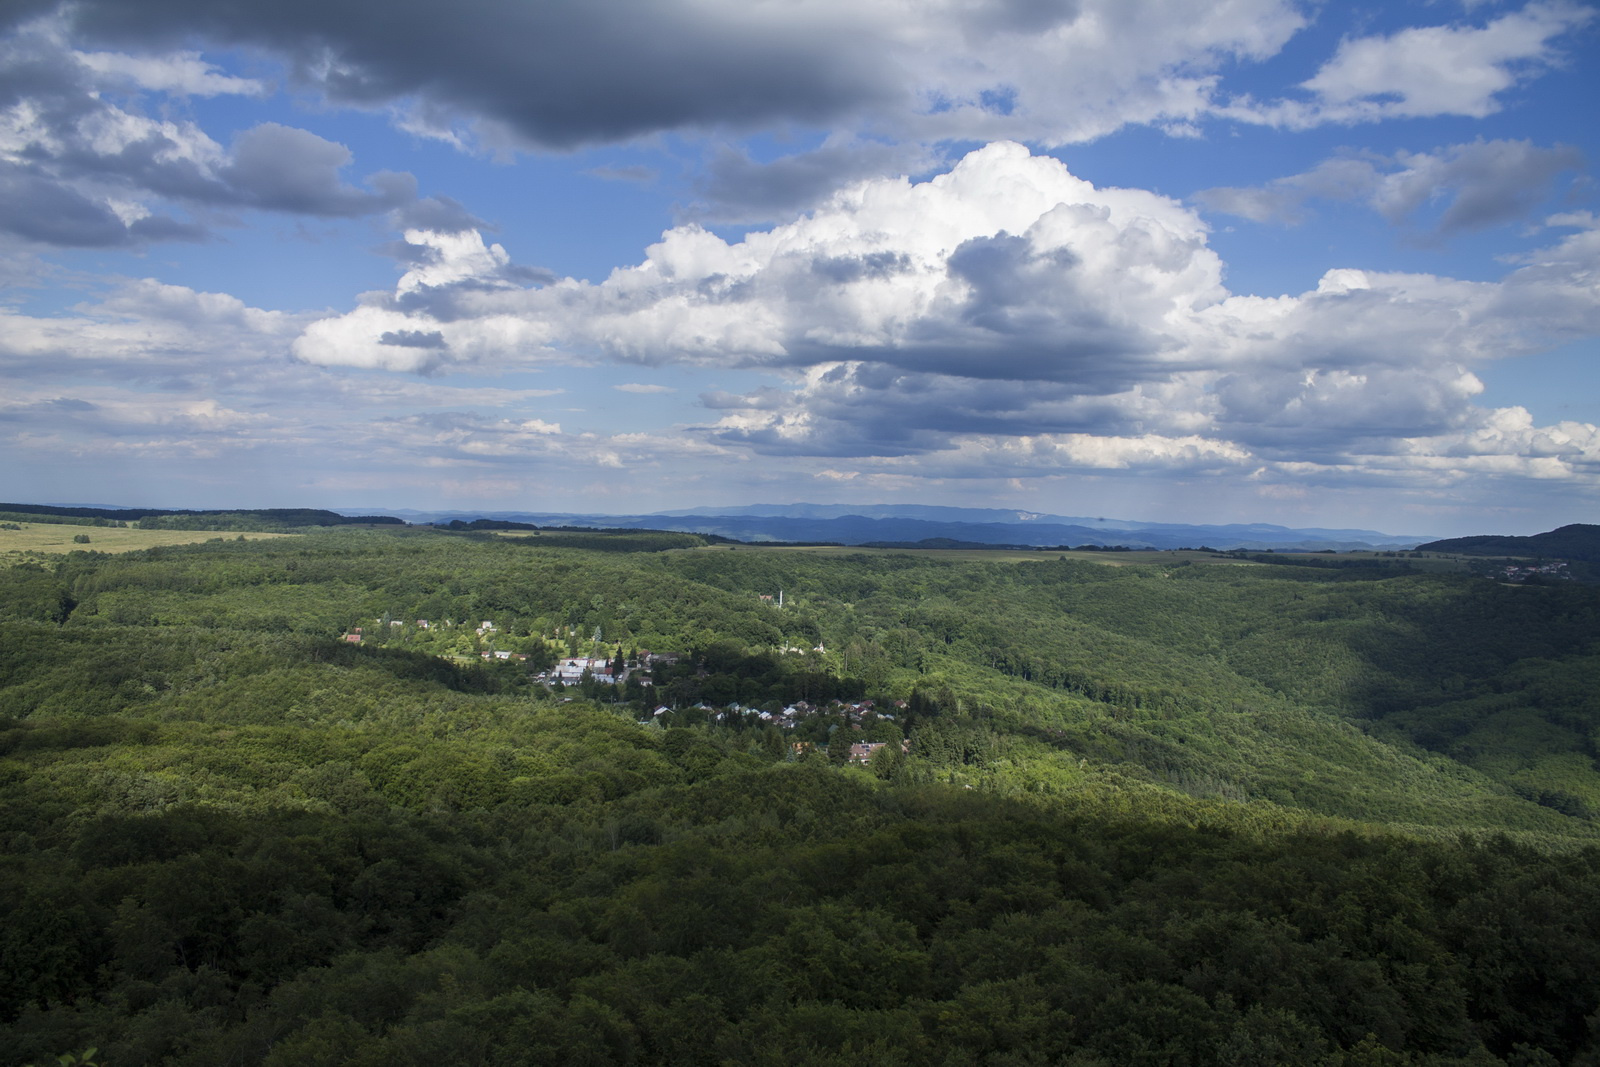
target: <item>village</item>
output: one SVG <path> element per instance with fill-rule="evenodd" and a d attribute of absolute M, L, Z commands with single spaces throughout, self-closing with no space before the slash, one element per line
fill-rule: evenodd
<path fill-rule="evenodd" d="M 1565 560 L 1530 564 L 1526 563 L 1507 564 L 1502 571 L 1503 579 L 1508 582 L 1523 583 L 1531 580 L 1542 579 L 1571 580 L 1572 576 Z"/>
<path fill-rule="evenodd" d="M 556 658 L 550 647 L 554 640 L 543 635 L 510 635 L 492 620 L 480 620 L 475 626 L 453 620 L 404 620 L 385 617 L 371 620 L 373 628 L 358 626 L 347 629 L 340 637 L 347 644 L 390 643 L 406 636 L 426 635 L 427 640 L 403 642 L 456 662 L 468 662 L 475 658 L 489 663 L 528 664 L 528 682 L 571 703 L 567 690 L 610 702 L 627 702 L 643 709 L 642 727 L 668 723 L 680 718 L 709 723 L 767 726 L 791 733 L 809 722 L 819 726 L 825 720 L 829 733 L 801 730 L 812 738 L 787 742 L 793 759 L 815 754 L 833 756 L 832 746 L 818 737 L 832 739 L 842 728 L 851 738 L 846 756 L 835 761 L 866 765 L 883 749 L 893 746 L 903 755 L 911 752 L 911 742 L 901 734 L 896 713 L 906 711 L 907 701 L 843 700 L 772 702 L 758 708 L 733 701 L 720 705 L 700 699 L 681 706 L 647 699 L 662 670 L 676 671 L 684 662 L 683 654 L 636 649 L 625 653 L 619 644 L 610 655 L 570 654 L 571 647 L 580 644 L 575 627 L 557 632 L 570 651 Z M 782 606 L 782 593 L 760 596 L 761 602 Z M 704 665 L 695 664 L 691 675 L 701 679 L 708 677 Z M 807 649 L 784 646 L 782 655 L 804 655 Z M 598 629 L 589 643 L 592 649 L 602 644 Z M 469 644 L 477 651 L 458 651 Z"/>

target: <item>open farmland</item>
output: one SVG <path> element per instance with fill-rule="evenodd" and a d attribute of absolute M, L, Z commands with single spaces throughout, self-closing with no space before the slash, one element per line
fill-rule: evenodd
<path fill-rule="evenodd" d="M 220 535 L 214 531 L 149 530 L 129 527 L 105 527 L 48 523 L 11 523 L 21 529 L 0 529 L 0 561 L 16 562 L 31 553 L 59 554 L 78 550 L 117 553 L 174 545 L 198 543 L 214 540 L 256 540 L 297 535 L 272 533 L 251 533 Z M 74 541 L 78 536 L 88 536 L 88 543 Z"/>

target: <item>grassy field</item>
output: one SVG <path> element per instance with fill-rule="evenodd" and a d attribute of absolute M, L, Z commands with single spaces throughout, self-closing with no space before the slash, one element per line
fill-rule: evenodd
<path fill-rule="evenodd" d="M 123 527 L 90 527 L 79 525 L 40 523 L 19 523 L 21 530 L 0 529 L 0 563 L 14 563 L 30 554 L 59 554 L 78 550 L 117 553 L 162 546 L 196 543 L 210 540 L 239 539 L 255 540 L 296 535 L 271 533 L 221 534 L 214 531 L 147 530 Z M 88 543 L 75 542 L 73 538 L 85 534 L 89 539 Z"/>

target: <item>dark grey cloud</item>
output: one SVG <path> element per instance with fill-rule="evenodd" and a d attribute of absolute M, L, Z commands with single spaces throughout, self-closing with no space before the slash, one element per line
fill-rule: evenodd
<path fill-rule="evenodd" d="M 1050 315 L 1033 300 L 1039 286 L 1038 267 L 1042 264 L 1058 270 L 1071 270 L 1077 259 L 1066 249 L 1053 249 L 1045 255 L 1037 254 L 1030 239 L 1001 232 L 995 235 L 968 239 L 954 250 L 947 261 L 949 274 L 969 284 L 970 295 L 961 313 L 962 320 L 1001 336 L 1030 334 L 1049 322 Z"/>
<path fill-rule="evenodd" d="M 1383 178 L 1373 159 L 1342 157 L 1325 161 L 1307 172 L 1274 180 L 1261 187 L 1219 187 L 1202 190 L 1194 195 L 1195 201 L 1208 210 L 1264 222 L 1272 221 L 1293 224 L 1303 221 L 1307 213 L 1307 205 L 1314 200 L 1345 201 L 1369 197 Z"/>
<path fill-rule="evenodd" d="M 155 241 L 200 241 L 208 236 L 203 227 L 163 215 L 152 215 L 126 222 L 102 202 L 86 197 L 69 185 L 20 167 L 0 165 L 0 231 L 40 244 L 76 248 L 133 246 Z"/>
<path fill-rule="evenodd" d="M 716 440 L 769 455 L 845 457 L 893 457 L 950 450 L 960 438 L 973 435 L 1017 436 L 1051 434 L 1133 435 L 1172 430 L 1171 414 L 1158 403 L 1138 397 L 1095 395 L 1061 383 L 1012 381 L 912 372 L 877 362 L 834 365 L 794 390 L 762 389 L 747 395 L 712 393 L 701 395 L 701 404 L 715 411 L 741 412 L 743 418 L 702 431 Z"/>
<path fill-rule="evenodd" d="M 380 344 L 402 347 L 426 349 L 447 349 L 448 345 L 441 331 L 399 330 L 401 331 L 385 331 L 379 338 Z"/>
<path fill-rule="evenodd" d="M 151 215 L 134 221 L 127 226 L 133 244 L 142 244 L 171 241 L 202 242 L 212 239 L 210 232 L 204 225 L 163 215 Z"/>
<path fill-rule="evenodd" d="M 377 12 L 367 0 L 143 0 L 135 6 L 116 0 L 80 0 L 61 9 L 76 33 L 123 46 L 168 46 L 201 38 L 231 45 L 264 48 L 286 57 L 300 83 L 312 85 L 339 103 L 374 106 L 405 97 L 497 123 L 528 144 L 557 148 L 625 139 L 657 130 L 728 124 L 741 127 L 783 121 L 821 122 L 899 93 L 891 76 L 873 61 L 873 41 L 840 36 L 836 26 L 816 25 L 762 5 L 637 4 L 628 0 L 461 0 L 446 11 L 430 0 L 393 0 Z M 17 10 L 37 13 L 40 7 L 26 3 Z"/>
<path fill-rule="evenodd" d="M 1003 0 L 987 5 L 972 5 L 965 8 L 961 16 L 969 30 L 985 36 L 995 33 L 1036 34 L 1073 20 L 1078 16 L 1081 6 L 1078 0 Z"/>
<path fill-rule="evenodd" d="M 1430 368 L 1364 366 L 1359 374 L 1306 370 L 1223 375 L 1213 386 L 1219 426 L 1233 439 L 1246 443 L 1265 455 L 1319 452 L 1326 459 L 1359 450 L 1390 451 L 1402 439 L 1434 437 L 1462 428 L 1477 412 L 1467 404 L 1473 393 L 1463 388 L 1464 370 L 1458 366 L 1444 365 Z"/>
<path fill-rule="evenodd" d="M 713 154 L 695 190 L 699 201 L 687 214 L 706 221 L 752 223 L 789 217 L 812 207 L 842 187 L 858 180 L 923 170 L 931 160 L 916 146 L 857 141 L 830 145 L 764 162 L 756 161 L 744 152 L 722 147 Z"/>
<path fill-rule="evenodd" d="M 1561 144 L 1545 150 L 1526 141 L 1480 141 L 1459 145 L 1431 154 L 1405 154 L 1399 158 L 1406 168 L 1380 188 L 1376 205 L 1392 222 L 1414 216 L 1430 203 L 1445 203 L 1433 227 L 1440 234 L 1477 230 L 1523 219 L 1547 197 L 1552 182 L 1562 172 L 1582 169 L 1585 161 L 1578 149 Z"/>
<path fill-rule="evenodd" d="M 416 200 L 416 179 L 411 175 L 383 171 L 369 177 L 370 191 L 360 190 L 341 182 L 340 171 L 353 160 L 349 149 L 307 131 L 266 122 L 240 134 L 233 147 L 231 163 L 219 172 L 220 185 L 209 191 L 223 202 L 281 212 L 329 217 L 354 217 L 393 209 Z"/>
<path fill-rule="evenodd" d="M 18 404 L 0 410 L 0 422 L 40 427 L 57 427 L 64 423 L 81 423 L 81 417 L 99 411 L 98 405 L 74 398 L 61 397 L 36 401 L 28 404 Z"/>
<path fill-rule="evenodd" d="M 56 101 L 78 96 L 83 80 L 81 66 L 58 47 L 50 43 L 39 43 L 37 38 L 29 37 L 24 39 L 0 40 L 0 107 L 9 107 L 24 99 L 38 97 Z"/>
<path fill-rule="evenodd" d="M 551 284 L 559 280 L 560 275 L 548 268 L 532 265 L 509 263 L 502 268 L 501 276 L 508 281 L 525 286 L 542 286 Z"/>
<path fill-rule="evenodd" d="M 375 247 L 374 251 L 392 259 L 398 264 L 406 267 L 417 266 L 424 266 L 437 261 L 438 255 L 437 250 L 427 245 L 417 244 L 401 239 L 385 242 Z"/>
<path fill-rule="evenodd" d="M 420 229 L 440 233 L 457 233 L 469 230 L 488 228 L 486 223 L 468 211 L 462 204 L 450 197 L 441 194 L 414 201 L 397 209 L 394 218 L 397 227 L 401 229 Z"/>
<path fill-rule="evenodd" d="M 883 279 L 911 269 L 910 257 L 903 253 L 881 251 L 858 256 L 835 256 L 816 259 L 811 264 L 812 272 L 832 283 L 847 284 L 870 278 Z"/>
<path fill-rule="evenodd" d="M 1585 168 L 1583 153 L 1565 144 L 1543 149 L 1525 140 L 1479 141 L 1440 148 L 1430 153 L 1401 152 L 1392 157 L 1371 155 L 1331 159 L 1304 173 L 1276 179 L 1260 187 L 1219 187 L 1196 192 L 1195 200 L 1209 210 L 1260 221 L 1300 222 L 1313 200 L 1365 201 L 1394 225 L 1419 224 L 1439 238 L 1527 219 L 1547 198 L 1560 174 Z"/>
<path fill-rule="evenodd" d="M 1114 392 L 1151 377 L 1167 375 L 1180 368 L 1162 356 L 1163 340 L 1140 322 L 1109 312 L 1104 294 L 1096 294 L 1097 280 L 1083 271 L 1077 257 L 1066 247 L 1039 249 L 1031 239 L 1004 232 L 965 240 L 948 255 L 947 275 L 963 284 L 966 296 L 947 316 L 926 318 L 911 325 L 894 346 L 833 346 L 804 337 L 793 337 L 787 346 L 795 366 L 835 361 L 859 361 L 890 374 L 932 372 L 983 381 L 1071 383 L 1078 390 L 1092 394 Z M 876 253 L 843 261 L 837 257 L 813 261 L 813 274 L 837 273 L 846 282 L 893 275 L 905 269 L 905 258 Z"/>
<path fill-rule="evenodd" d="M 365 189 L 345 182 L 342 172 L 353 162 L 349 149 L 304 130 L 268 123 L 240 133 L 229 153 L 191 122 L 148 116 L 134 109 L 136 103 L 104 91 L 105 79 L 46 32 L 23 32 L 0 43 L 0 102 L 11 105 L 8 156 L 0 182 L 8 195 L 0 211 L 0 229 L 33 242 L 68 247 L 111 247 L 205 238 L 208 230 L 197 221 L 178 218 L 173 209 L 210 213 L 214 223 L 220 210 L 255 209 L 321 217 L 356 217 L 410 206 L 422 212 L 412 175 L 381 172 L 367 177 Z M 430 205 L 435 216 L 466 214 L 451 201 Z"/>
<path fill-rule="evenodd" d="M 964 331 L 949 324 L 927 323 L 910 330 L 904 341 L 893 346 L 831 345 L 797 337 L 788 344 L 789 358 L 780 364 L 798 368 L 836 361 L 860 361 L 891 373 L 933 373 L 978 381 L 1050 383 L 1067 385 L 1084 394 L 1108 394 L 1183 369 L 1176 360 L 1162 359 L 1156 342 L 1140 330 L 1110 321 L 1094 310 L 1068 310 L 1053 323 L 1045 323 L 1042 313 L 1024 327 L 1014 315 L 999 332 L 981 324 Z"/>

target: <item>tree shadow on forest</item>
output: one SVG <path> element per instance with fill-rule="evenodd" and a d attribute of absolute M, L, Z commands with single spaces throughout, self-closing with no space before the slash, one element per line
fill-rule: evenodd
<path fill-rule="evenodd" d="M 461 693 L 494 693 L 503 690 L 502 681 L 495 672 L 477 664 L 464 665 L 430 654 L 401 649 L 378 646 L 359 646 L 343 642 L 328 641 L 319 643 L 313 654 L 314 661 L 347 666 L 367 665 L 377 667 L 398 680 L 431 682 Z"/>

